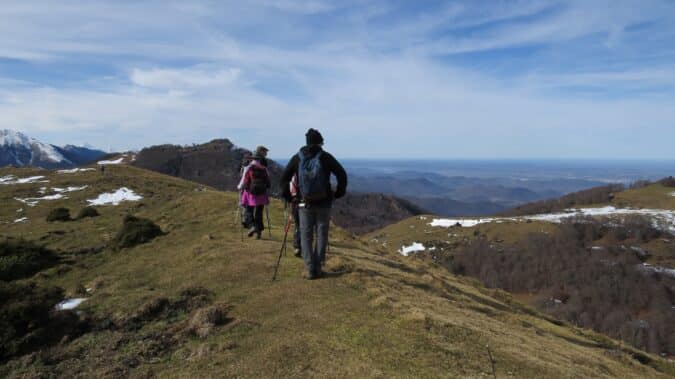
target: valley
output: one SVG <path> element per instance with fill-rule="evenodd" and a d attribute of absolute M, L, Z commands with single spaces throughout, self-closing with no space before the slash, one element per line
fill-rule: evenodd
<path fill-rule="evenodd" d="M 617 192 L 610 201 L 553 213 L 495 217 L 447 219 L 424 215 L 409 219 L 368 235 L 369 239 L 394 253 L 404 253 L 415 258 L 436 262 L 452 272 L 477 278 L 487 287 L 508 290 L 541 310 L 581 326 L 595 329 L 644 349 L 666 356 L 674 356 L 672 320 L 675 286 L 675 199 L 670 194 L 672 187 L 666 186 L 667 180 L 644 187 Z"/>

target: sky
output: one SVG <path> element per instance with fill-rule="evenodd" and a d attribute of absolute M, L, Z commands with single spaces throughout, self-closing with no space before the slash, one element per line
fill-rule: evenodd
<path fill-rule="evenodd" d="M 86 144 L 107 150 L 121 151 L 166 143 L 185 145 L 223 137 L 249 149 L 264 143 L 273 157 L 286 158 L 303 145 L 306 129 L 317 128 L 324 136 L 326 150 L 344 158 L 525 159 L 530 158 L 675 159 L 675 2 L 671 0 L 432 1 L 324 0 L 170 1 L 96 1 L 2 0 L 0 14 L 0 127 L 21 131 L 44 142 L 56 144 Z"/>

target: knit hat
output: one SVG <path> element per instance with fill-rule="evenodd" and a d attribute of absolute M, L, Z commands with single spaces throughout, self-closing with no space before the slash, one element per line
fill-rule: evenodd
<path fill-rule="evenodd" d="M 267 152 L 270 150 L 265 147 L 266 146 L 259 145 L 261 146 L 257 146 L 255 151 L 254 156 L 256 158 L 264 158 L 267 156 Z"/>
<path fill-rule="evenodd" d="M 306 135 L 306 144 L 309 145 L 322 145 L 324 142 L 323 138 L 319 131 L 315 129 L 311 128 L 307 131 Z"/>

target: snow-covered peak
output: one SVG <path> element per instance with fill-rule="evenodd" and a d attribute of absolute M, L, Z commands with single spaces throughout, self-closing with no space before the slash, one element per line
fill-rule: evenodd
<path fill-rule="evenodd" d="M 10 149 L 4 151 L 0 151 L 0 153 L 9 155 L 9 159 L 5 158 L 4 160 L 12 161 L 21 166 L 26 165 L 34 165 L 42 167 L 52 165 L 70 165 L 73 163 L 63 155 L 55 146 L 41 142 L 20 132 L 6 129 L 0 130 L 0 148 Z"/>
<path fill-rule="evenodd" d="M 2 129 L 4 130 L 0 130 L 0 146 L 5 145 L 20 145 L 30 149 L 32 142 L 38 142 L 33 139 L 20 132 L 15 131 L 7 129 Z"/>

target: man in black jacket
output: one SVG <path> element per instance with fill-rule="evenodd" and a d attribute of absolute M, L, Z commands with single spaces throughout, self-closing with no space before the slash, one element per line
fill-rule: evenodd
<path fill-rule="evenodd" d="M 306 134 L 306 145 L 296 154 L 292 157 L 285 169 L 281 179 L 281 186 L 284 198 L 290 201 L 298 201 L 300 223 L 301 243 L 301 250 L 305 265 L 304 278 L 309 279 L 314 279 L 322 275 L 322 262 L 324 261 L 328 240 L 330 213 L 333 200 L 345 196 L 347 185 L 347 175 L 344 169 L 332 155 L 322 150 L 323 138 L 317 130 L 310 128 Z M 294 200 L 291 196 L 289 183 L 295 174 L 297 174 L 299 185 L 299 198 Z M 331 191 L 330 174 L 335 176 L 337 180 L 337 186 L 335 192 Z M 316 250 L 313 243 L 315 227 L 317 231 L 317 239 Z"/>

